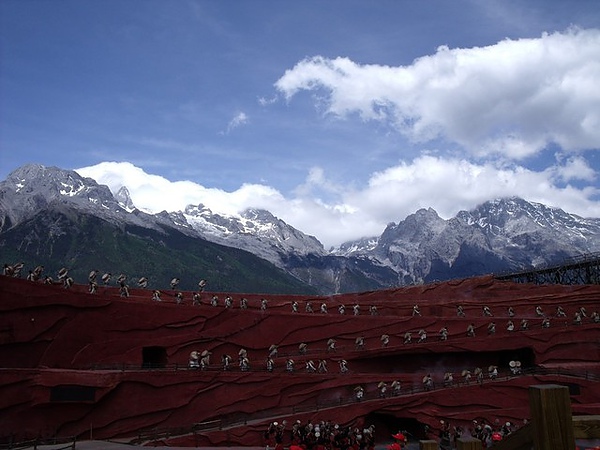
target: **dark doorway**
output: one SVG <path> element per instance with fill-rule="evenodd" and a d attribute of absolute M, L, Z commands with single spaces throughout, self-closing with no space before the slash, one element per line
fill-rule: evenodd
<path fill-rule="evenodd" d="M 143 358 L 142 367 L 145 368 L 164 368 L 168 363 L 166 350 L 164 347 L 154 346 L 152 347 L 144 347 L 142 350 L 142 360 Z"/>
<path fill-rule="evenodd" d="M 90 386 L 68 385 L 59 385 L 51 388 L 50 397 L 50 402 L 94 402 L 95 398 L 96 388 Z"/>

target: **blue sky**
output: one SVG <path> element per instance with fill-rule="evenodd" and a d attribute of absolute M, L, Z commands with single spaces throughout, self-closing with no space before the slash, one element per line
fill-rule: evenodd
<path fill-rule="evenodd" d="M 444 218 L 498 196 L 517 195 L 587 217 L 600 217 L 600 156 L 600 9 L 596 0 L 550 1 L 413 1 L 147 0 L 1 0 L 0 11 L 0 180 L 21 165 L 30 162 L 76 170 L 116 190 L 126 184 L 136 205 L 149 211 L 178 210 L 201 202 L 217 212 L 236 213 L 248 207 L 263 207 L 328 246 L 364 236 L 379 235 L 388 222 L 397 222 L 421 207 L 432 207 Z"/>

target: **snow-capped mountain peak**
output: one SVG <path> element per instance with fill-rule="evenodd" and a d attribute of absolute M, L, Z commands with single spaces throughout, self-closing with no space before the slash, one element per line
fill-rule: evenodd
<path fill-rule="evenodd" d="M 182 210 L 149 214 L 136 209 L 125 186 L 113 195 L 107 186 L 101 185 L 72 171 L 32 164 L 13 171 L 6 180 L 0 182 L 0 234 L 45 211 L 76 212 L 95 216 L 122 228 L 133 225 L 166 234 L 173 228 L 188 236 L 247 251 L 270 262 L 297 278 L 326 292 L 340 292 L 343 276 L 347 286 L 374 288 L 530 268 L 582 254 L 600 252 L 600 219 L 585 219 L 556 208 L 514 197 L 488 201 L 468 211 L 460 211 L 454 218 L 442 219 L 433 208 L 421 209 L 397 223 L 391 222 L 379 236 L 365 237 L 326 251 L 318 240 L 292 227 L 264 209 L 249 209 L 233 215 L 218 214 L 202 204 L 188 206 Z"/>
<path fill-rule="evenodd" d="M 248 209 L 237 215 L 225 215 L 214 213 L 204 205 L 188 205 L 181 214 L 189 226 L 208 239 L 219 243 L 244 249 L 263 257 L 278 265 L 281 265 L 281 256 L 293 252 L 299 254 L 324 254 L 323 246 L 316 238 L 309 236 L 290 226 L 267 211 L 259 209 Z"/>

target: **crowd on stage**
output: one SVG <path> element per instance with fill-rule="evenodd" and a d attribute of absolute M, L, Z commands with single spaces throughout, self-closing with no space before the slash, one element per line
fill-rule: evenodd
<path fill-rule="evenodd" d="M 291 450 L 375 450 L 375 425 L 362 425 L 342 426 L 329 420 L 316 422 L 308 421 L 304 423 L 298 419 L 291 425 L 285 420 L 271 422 L 264 432 L 264 443 L 266 450 L 282 450 L 287 447 Z M 452 426 L 447 420 L 440 420 L 440 427 L 438 431 L 430 430 L 428 426 L 424 426 L 423 439 L 437 439 L 440 450 L 452 450 L 457 448 L 457 440 L 462 437 L 474 437 L 480 440 L 483 448 L 491 448 L 510 434 L 516 431 L 517 425 L 509 421 L 503 422 L 497 420 L 490 422 L 483 418 L 474 419 L 470 427 Z M 400 431 L 389 436 L 382 436 L 385 442 L 393 441 L 387 446 L 387 450 L 398 450 L 405 449 L 409 442 L 408 437 L 412 435 L 406 431 Z"/>
<path fill-rule="evenodd" d="M 310 420 L 304 423 L 297 419 L 290 427 L 285 420 L 280 423 L 275 421 L 270 423 L 264 434 L 265 445 L 266 449 L 283 450 L 284 444 L 292 450 L 373 450 L 375 446 L 375 426 L 371 425 L 367 427 L 349 426 L 344 427 L 329 420 L 314 423 Z"/>

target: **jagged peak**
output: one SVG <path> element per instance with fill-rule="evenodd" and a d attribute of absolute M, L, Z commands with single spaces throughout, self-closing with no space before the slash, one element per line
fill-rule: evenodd
<path fill-rule="evenodd" d="M 241 215 L 244 218 L 252 220 L 257 220 L 263 222 L 277 222 L 281 220 L 275 216 L 267 210 L 258 208 L 248 208 L 242 212 Z"/>
<path fill-rule="evenodd" d="M 130 193 L 126 186 L 122 186 L 117 192 L 114 196 L 118 203 L 122 207 L 129 212 L 133 212 L 136 208 L 131 198 Z"/>
<path fill-rule="evenodd" d="M 101 198 L 104 200 L 113 198 L 112 194 L 107 186 L 100 185 L 93 179 L 83 177 L 73 170 L 67 170 L 52 166 L 48 167 L 40 164 L 27 164 L 18 168 L 11 172 L 3 184 L 9 187 L 13 187 L 17 193 L 22 193 L 40 195 L 50 200 L 62 196 L 68 197 L 87 196 L 91 195 L 98 200 Z M 89 194 L 94 191 L 96 194 Z"/>
<path fill-rule="evenodd" d="M 31 163 L 19 167 L 14 170 L 8 175 L 7 180 L 12 180 L 16 179 L 21 180 L 30 178 L 39 174 L 46 171 L 47 167 L 41 164 Z M 59 170 L 58 168 L 54 167 L 54 169 Z"/>
<path fill-rule="evenodd" d="M 455 216 L 470 225 L 476 224 L 483 229 L 487 229 L 491 230 L 503 228 L 507 223 L 519 220 L 530 223 L 533 226 L 542 228 L 549 227 L 564 226 L 580 220 L 580 217 L 566 212 L 560 208 L 526 200 L 519 197 L 506 197 L 487 201 L 468 211 L 461 211 Z"/>

